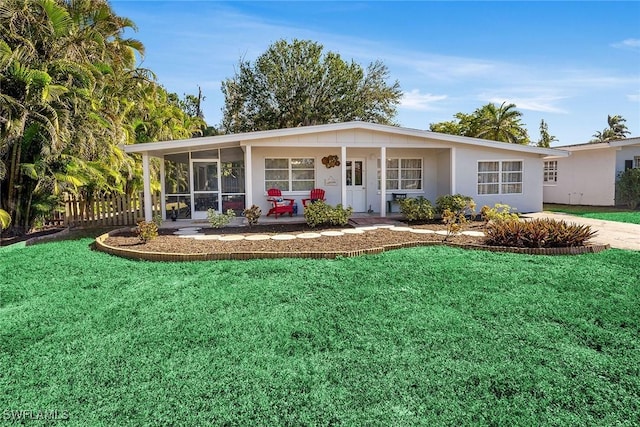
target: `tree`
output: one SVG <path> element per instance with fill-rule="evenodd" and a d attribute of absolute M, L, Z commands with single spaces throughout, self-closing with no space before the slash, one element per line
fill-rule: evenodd
<path fill-rule="evenodd" d="M 499 108 L 494 104 L 490 103 L 476 110 L 477 123 L 477 127 L 475 131 L 475 137 L 510 143 L 523 144 L 528 144 L 529 140 L 527 132 L 523 127 L 521 120 L 522 113 L 516 110 L 516 105 L 503 102 Z"/>
<path fill-rule="evenodd" d="M 497 141 L 521 144 L 529 144 L 529 139 L 528 134 L 521 121 L 522 112 L 515 110 L 515 104 L 509 104 L 503 103 L 498 108 L 495 104 L 489 103 L 475 110 L 472 114 L 458 113 L 454 116 L 456 120 L 448 122 L 433 123 L 429 125 L 431 131 L 464 136 L 480 138 Z"/>
<path fill-rule="evenodd" d="M 537 147 L 550 148 L 551 143 L 559 140 L 555 136 L 551 135 L 548 130 L 548 124 L 542 118 L 540 125 L 540 138 L 537 143 Z"/>
<path fill-rule="evenodd" d="M 235 76 L 224 81 L 221 87 L 225 97 L 222 127 L 226 133 L 234 133 L 312 125 L 357 120 L 391 125 L 402 94 L 398 82 L 386 84 L 389 74 L 387 67 L 379 61 L 369 64 L 365 72 L 359 64 L 346 62 L 338 54 L 331 52 L 323 53 L 323 46 L 312 41 L 294 40 L 290 43 L 280 40 L 271 45 L 254 63 L 240 60 Z"/>
<path fill-rule="evenodd" d="M 608 115 L 607 119 L 608 127 L 602 131 L 598 131 L 592 136 L 595 138 L 590 141 L 592 143 L 597 143 L 610 141 L 612 140 L 625 139 L 630 132 L 625 124 L 626 120 L 622 116 L 618 115 L 613 115 L 615 116 Z"/>
<path fill-rule="evenodd" d="M 136 67 L 136 55 L 143 55 L 145 49 L 138 40 L 123 37 L 127 29 L 135 29 L 133 22 L 126 18 L 115 15 L 106 0 L 0 0 L 0 207 L 11 216 L 12 234 L 21 234 L 29 229 L 35 217 L 49 212 L 63 190 L 90 198 L 97 194 L 138 190 L 142 176 L 140 160 L 125 154 L 119 145 L 191 137 L 209 130 L 198 112 L 201 96 L 191 101 L 198 103 L 195 116 L 186 111 L 183 105 L 175 105 L 166 90 L 156 82 L 156 78 L 152 71 Z"/>

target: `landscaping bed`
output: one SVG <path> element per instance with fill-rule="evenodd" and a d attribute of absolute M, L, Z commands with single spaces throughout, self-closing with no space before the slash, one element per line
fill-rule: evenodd
<path fill-rule="evenodd" d="M 479 233 L 484 231 L 484 223 L 480 221 L 473 221 L 464 228 L 465 234 L 445 236 L 446 228 L 442 223 L 436 222 L 403 225 L 391 228 L 384 226 L 357 227 L 364 231 L 359 234 L 347 233 L 337 236 L 322 235 L 314 238 L 293 238 L 289 240 L 275 240 L 270 237 L 277 235 L 305 235 L 357 229 L 353 227 L 321 227 L 311 228 L 305 224 L 279 224 L 259 225 L 251 227 L 200 228 L 197 233 L 206 236 L 243 236 L 240 240 L 231 241 L 211 240 L 200 240 L 189 236 L 172 234 L 177 230 L 162 229 L 159 236 L 143 244 L 137 236 L 134 228 L 121 229 L 99 237 L 96 243 L 98 250 L 129 258 L 163 261 L 232 259 L 291 257 L 332 258 L 339 256 L 353 256 L 378 253 L 388 250 L 406 247 L 445 244 L 473 249 L 534 254 L 569 254 L 592 253 L 607 249 L 608 246 L 586 246 L 563 248 L 514 248 L 491 246 L 486 245 L 484 236 Z M 264 240 L 246 240 L 248 236 L 264 235 Z M 420 230 L 430 230 L 434 233 L 421 233 Z"/>

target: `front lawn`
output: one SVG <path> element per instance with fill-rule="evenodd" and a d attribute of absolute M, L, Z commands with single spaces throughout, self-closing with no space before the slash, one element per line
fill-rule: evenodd
<path fill-rule="evenodd" d="M 565 205 L 553 204 L 544 204 L 544 210 L 555 212 L 560 212 L 574 215 L 589 218 L 637 224 L 640 224 L 640 210 L 631 211 L 631 210 L 611 207 L 593 206 Z"/>
<path fill-rule="evenodd" d="M 640 252 L 611 250 L 598 254 L 550 257 L 469 251 L 445 247 L 410 248 L 367 257 L 320 260 L 293 259 L 182 263 L 132 262 L 88 250 L 89 239 L 39 245 L 0 252 L 0 404 L 5 422 L 16 411 L 57 411 L 69 416 L 63 425 L 298 425 L 576 425 L 639 425 L 640 416 Z"/>

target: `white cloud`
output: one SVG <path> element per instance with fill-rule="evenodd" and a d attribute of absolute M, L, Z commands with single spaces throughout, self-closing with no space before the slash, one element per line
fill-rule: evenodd
<path fill-rule="evenodd" d="M 500 105 L 504 102 L 515 104 L 518 110 L 525 110 L 548 113 L 554 113 L 567 114 L 568 112 L 564 109 L 557 106 L 556 103 L 565 98 L 558 96 L 549 96 L 539 95 L 535 96 L 517 95 L 499 97 L 501 96 L 487 95 L 485 94 L 481 96 L 485 101 Z"/>
<path fill-rule="evenodd" d="M 628 100 L 632 102 L 640 102 L 640 91 L 639 91 L 636 93 L 628 94 L 627 97 Z"/>
<path fill-rule="evenodd" d="M 421 94 L 419 89 L 415 89 L 404 93 L 401 99 L 400 107 L 405 109 L 421 111 L 431 111 L 435 109 L 433 105 L 439 101 L 447 99 L 447 95 L 434 95 L 429 93 L 425 94 Z"/>
<path fill-rule="evenodd" d="M 630 38 L 624 40 L 620 42 L 613 43 L 611 46 L 615 48 L 622 49 L 632 50 L 636 51 L 640 51 L 640 39 L 636 39 Z"/>

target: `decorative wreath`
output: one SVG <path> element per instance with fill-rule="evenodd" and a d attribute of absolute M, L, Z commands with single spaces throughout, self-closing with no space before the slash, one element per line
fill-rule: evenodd
<path fill-rule="evenodd" d="M 330 156 L 323 157 L 321 161 L 327 168 L 331 168 L 336 166 L 340 166 L 340 164 L 341 164 L 337 155 L 328 155 Z"/>

